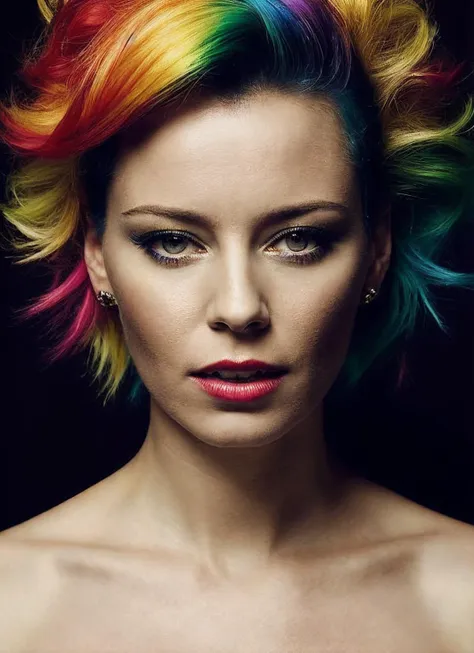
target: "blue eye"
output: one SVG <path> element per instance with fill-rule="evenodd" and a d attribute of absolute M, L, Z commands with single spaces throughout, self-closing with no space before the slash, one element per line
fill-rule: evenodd
<path fill-rule="evenodd" d="M 148 233 L 141 235 L 133 234 L 130 239 L 150 256 L 160 264 L 178 266 L 195 259 L 195 256 L 188 255 L 177 258 L 172 257 L 180 253 L 187 248 L 187 243 L 192 242 L 199 246 L 192 236 L 186 232 L 182 231 L 172 231 L 162 230 Z M 165 250 L 170 256 L 163 255 L 157 252 L 155 246 L 156 243 L 167 243 Z M 179 251 L 172 251 L 176 248 Z"/>
<path fill-rule="evenodd" d="M 274 243 L 284 241 L 288 244 L 290 253 L 283 253 L 281 258 L 303 264 L 321 259 L 326 254 L 330 247 L 331 239 L 328 229 L 312 227 L 294 227 L 278 235 L 278 237 L 271 242 Z M 317 242 L 316 246 L 307 251 L 308 243 L 312 241 Z M 276 251 L 273 244 L 270 251 Z M 300 250 L 303 254 L 297 254 Z"/>
<path fill-rule="evenodd" d="M 307 264 L 322 259 L 328 252 L 336 238 L 327 227 L 312 227 L 296 226 L 279 233 L 270 243 L 269 247 L 272 257 L 279 251 L 275 247 L 275 243 L 282 241 L 291 243 L 286 253 L 280 253 L 279 257 L 287 261 L 299 264 Z M 182 231 L 159 230 L 143 234 L 132 234 L 131 238 L 132 242 L 141 248 L 158 263 L 163 265 L 176 266 L 184 265 L 196 259 L 196 255 L 177 256 L 187 249 L 189 244 L 192 243 L 199 248 L 203 249 L 190 233 Z M 158 242 L 168 255 L 159 253 L 155 247 Z M 308 243 L 313 241 L 317 244 L 307 252 Z"/>

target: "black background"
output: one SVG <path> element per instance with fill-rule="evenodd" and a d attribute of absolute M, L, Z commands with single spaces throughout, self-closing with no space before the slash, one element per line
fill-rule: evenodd
<path fill-rule="evenodd" d="M 21 522 L 73 496 L 121 467 L 136 453 L 144 438 L 147 424 L 147 411 L 128 408 L 121 393 L 116 403 L 103 407 L 85 372 L 85 355 L 78 355 L 46 369 L 40 362 L 41 343 L 37 324 L 13 325 L 10 310 L 46 289 L 47 279 L 34 265 L 23 267 L 13 266 L 3 252 L 0 259 L 1 374 L 3 379 L 0 428 L 0 477 L 2 481 L 0 507 L 0 530 Z M 450 329 L 449 338 L 428 321 L 410 344 L 411 383 L 399 398 L 393 396 L 383 373 L 373 372 L 364 386 L 353 412 L 348 413 L 344 424 L 359 464 L 367 476 L 421 503 L 451 516 L 474 524 L 474 303 L 472 293 L 465 291 L 443 291 L 438 297 Z M 1 98 L 5 97 L 19 67 L 21 54 L 31 40 L 39 35 L 41 26 L 35 0 L 17 0 L 9 4 L 9 15 L 2 14 L 0 26 Z M 468 0 L 440 0 L 432 4 L 444 46 L 458 59 L 474 63 L 474 4 Z M 474 272 L 474 239 L 471 232 L 458 233 L 455 244 L 456 268 Z M 8 153 L 4 148 L 0 152 L 0 186 L 3 192 L 5 173 L 9 170 Z"/>

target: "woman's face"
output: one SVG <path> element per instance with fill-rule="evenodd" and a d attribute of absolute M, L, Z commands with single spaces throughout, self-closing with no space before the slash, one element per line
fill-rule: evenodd
<path fill-rule="evenodd" d="M 86 257 L 94 289 L 114 292 L 128 349 L 139 373 L 151 395 L 152 407 L 199 439 L 220 446 L 256 446 L 276 440 L 314 412 L 333 383 L 345 359 L 353 326 L 372 260 L 363 227 L 360 202 L 352 166 L 346 156 L 341 126 L 329 102 L 274 93 L 259 94 L 231 107 L 215 101 L 185 109 L 161 125 L 148 119 L 125 140 L 109 195 L 103 246 L 88 238 Z M 256 402 L 233 404 L 209 397 L 189 373 L 219 360 L 251 358 L 289 367 L 289 371 L 276 391 Z M 265 218 L 270 212 L 317 203 L 333 203 L 334 207 L 309 209 L 268 222 Z M 153 236 L 159 229 L 184 233 L 177 239 Z M 179 219 L 179 211 L 200 214 L 200 219 Z M 309 230 L 291 234 L 296 227 L 326 229 L 322 234 Z M 175 218 L 166 217 L 159 208 L 174 209 Z"/>

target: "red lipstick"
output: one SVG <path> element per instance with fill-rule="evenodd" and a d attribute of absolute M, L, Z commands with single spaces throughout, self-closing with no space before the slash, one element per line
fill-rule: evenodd
<path fill-rule="evenodd" d="M 220 399 L 234 401 L 249 401 L 257 399 L 266 395 L 277 389 L 283 379 L 283 373 L 280 376 L 272 378 L 262 378 L 258 380 L 246 382 L 238 381 L 229 381 L 217 378 L 193 376 L 192 378 L 211 396 Z"/>
<path fill-rule="evenodd" d="M 267 395 L 277 389 L 288 369 L 280 365 L 276 365 L 253 359 L 239 362 L 226 359 L 206 366 L 195 372 L 190 373 L 192 377 L 210 396 L 220 399 L 232 401 L 251 401 Z M 255 372 L 247 379 L 242 377 L 248 372 Z M 230 376 L 234 378 L 219 378 L 221 375 Z"/>

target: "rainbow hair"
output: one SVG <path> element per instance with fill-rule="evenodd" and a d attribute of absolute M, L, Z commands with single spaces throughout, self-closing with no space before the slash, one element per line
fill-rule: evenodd
<path fill-rule="evenodd" d="M 32 92 L 30 99 L 12 97 L 0 106 L 1 137 L 21 163 L 7 181 L 8 199 L 2 209 L 9 228 L 8 242 L 17 254 L 17 264 L 44 261 L 54 277 L 48 291 L 19 312 L 20 319 L 49 314 L 49 330 L 59 337 L 48 353 L 48 362 L 88 347 L 88 365 L 108 401 L 130 371 L 133 381 L 129 397 L 133 401 L 144 389 L 128 353 L 117 313 L 97 304 L 84 261 L 82 244 L 89 220 L 103 236 L 107 190 L 112 177 L 120 133 L 151 110 L 169 112 L 195 93 L 235 101 L 245 93 L 267 88 L 329 97 L 342 120 L 348 150 L 360 180 L 366 229 L 370 232 L 387 205 L 391 211 L 393 247 L 391 264 L 377 301 L 361 310 L 338 382 L 353 388 L 376 359 L 413 332 L 418 315 L 425 310 L 445 332 L 446 327 L 434 302 L 432 289 L 437 286 L 474 287 L 474 275 L 442 266 L 443 246 L 457 225 L 472 218 L 472 181 L 474 169 L 474 145 L 467 136 L 474 123 L 473 97 L 468 94 L 456 114 L 448 115 L 461 67 L 433 56 L 437 29 L 427 9 L 412 0 L 37 0 L 46 24 L 42 37 L 23 62 L 22 76 Z M 406 369 L 401 361 L 400 381 Z"/>

